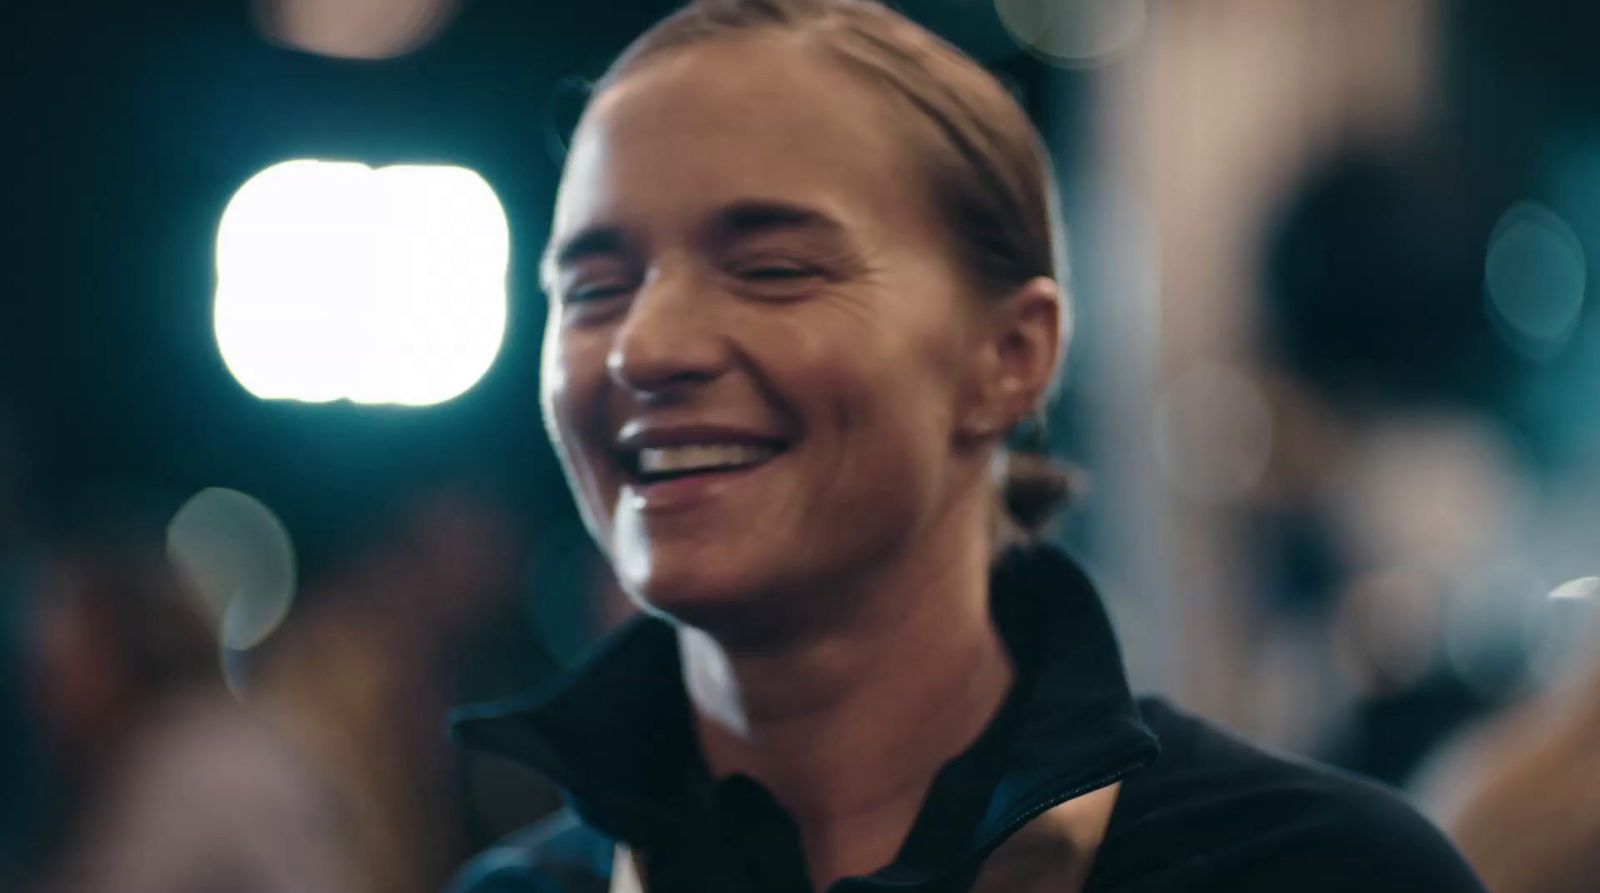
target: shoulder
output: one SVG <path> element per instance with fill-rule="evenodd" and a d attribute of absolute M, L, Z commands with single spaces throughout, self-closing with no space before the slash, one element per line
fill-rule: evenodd
<path fill-rule="evenodd" d="M 458 873 L 448 889 L 450 893 L 604 893 L 609 887 L 614 842 L 586 825 L 570 810 L 564 809 L 550 817 L 511 836 L 470 860 Z"/>
<path fill-rule="evenodd" d="M 1404 801 L 1380 785 L 1304 760 L 1259 748 L 1156 699 L 1140 700 L 1141 714 L 1162 741 L 1162 754 L 1150 767 L 1125 779 L 1101 855 L 1107 874 L 1145 879 L 1127 889 L 1142 889 L 1145 882 L 1186 879 L 1185 889 L 1268 890 L 1348 890 L 1359 883 L 1364 892 L 1425 890 L 1441 893 L 1480 893 L 1483 889 L 1461 857 L 1439 831 Z"/>

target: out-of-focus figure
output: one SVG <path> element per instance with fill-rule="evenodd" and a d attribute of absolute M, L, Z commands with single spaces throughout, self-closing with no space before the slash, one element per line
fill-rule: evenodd
<path fill-rule="evenodd" d="M 474 639 L 496 610 L 518 614 L 500 632 L 529 636 L 522 605 L 509 598 L 522 580 L 517 536 L 504 513 L 468 494 L 421 488 L 382 518 L 366 517 L 355 540 L 338 543 L 300 582 L 295 605 L 275 632 L 246 653 L 220 648 L 217 630 L 227 614 L 216 600 L 203 598 L 155 535 L 81 536 L 29 565 L 24 628 L 14 638 L 27 644 L 28 716 L 60 781 L 46 798 L 65 812 L 41 870 L 25 865 L 29 893 L 434 893 L 475 845 L 464 772 L 445 735 L 445 707 L 461 696 L 457 669 L 476 655 L 492 662 L 506 646 L 484 647 Z M 524 822 L 557 806 L 553 790 L 512 777 L 503 787 L 523 796 L 504 821 Z M 531 683 L 523 678 L 468 687 L 500 694 Z"/>
<path fill-rule="evenodd" d="M 64 550 L 45 562 L 34 595 L 31 677 L 33 699 L 76 806 L 66 837 L 40 889 L 52 893 L 183 893 L 224 890 L 246 893 L 337 893 L 350 889 L 344 866 L 343 818 L 320 775 L 285 735 L 232 698 L 223 684 L 213 634 L 155 543 L 93 541 Z"/>
<path fill-rule="evenodd" d="M 1595 659 L 1568 680 L 1499 718 L 1453 750 L 1433 769 L 1421 795 L 1432 804 L 1447 829 L 1493 893 L 1588 893 L 1600 877 L 1600 659 Z"/>
<path fill-rule="evenodd" d="M 489 611 L 507 605 L 517 577 L 515 539 L 504 517 L 470 496 L 435 493 L 396 515 L 387 531 L 310 577 L 296 611 L 258 659 L 253 674 L 252 699 L 321 764 L 349 811 L 351 837 L 347 844 L 355 889 L 367 893 L 434 893 L 469 851 L 461 766 L 445 734 L 444 715 L 455 696 L 452 668 Z"/>

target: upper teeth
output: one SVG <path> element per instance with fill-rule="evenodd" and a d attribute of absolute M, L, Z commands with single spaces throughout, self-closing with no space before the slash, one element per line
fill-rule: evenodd
<path fill-rule="evenodd" d="M 644 473 L 659 473 L 750 465 L 764 461 L 775 455 L 777 451 L 769 447 L 744 444 L 705 444 L 667 447 L 649 447 L 641 449 L 639 456 L 639 470 Z"/>

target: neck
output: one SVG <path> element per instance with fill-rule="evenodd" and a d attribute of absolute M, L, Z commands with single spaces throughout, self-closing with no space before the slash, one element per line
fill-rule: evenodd
<path fill-rule="evenodd" d="M 685 678 L 705 759 L 715 776 L 743 773 L 762 782 L 797 821 L 818 888 L 843 875 L 870 872 L 893 860 L 938 769 L 972 743 L 999 708 L 1014 678 L 1010 659 L 989 615 L 987 515 L 974 511 L 974 517 L 933 536 L 842 592 L 819 593 L 833 602 L 846 597 L 859 606 L 837 627 L 814 631 L 780 646 L 744 650 L 687 627 L 679 635 Z"/>

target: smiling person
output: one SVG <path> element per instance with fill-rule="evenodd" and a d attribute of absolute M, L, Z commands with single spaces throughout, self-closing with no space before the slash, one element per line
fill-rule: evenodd
<path fill-rule="evenodd" d="M 543 274 L 551 306 L 543 349 L 542 408 L 587 526 L 642 613 L 564 677 L 528 700 L 463 710 L 455 728 L 463 743 L 537 766 L 566 791 L 571 810 L 479 857 L 460 876 L 462 891 L 801 893 L 808 891 L 1481 891 L 1438 832 L 1382 789 L 1260 752 L 1159 701 L 1131 697 L 1108 622 L 1091 584 L 1070 559 L 1034 536 L 1039 506 L 1065 489 L 1047 464 L 1005 462 L 1006 433 L 1038 412 L 1052 388 L 1068 331 L 1053 187 L 1039 137 L 1011 96 L 973 61 L 884 6 L 850 0 L 714 0 L 692 3 L 636 40 L 598 85 L 570 146 Z"/>

